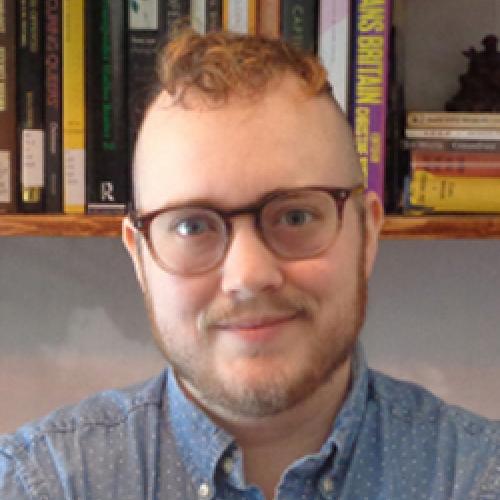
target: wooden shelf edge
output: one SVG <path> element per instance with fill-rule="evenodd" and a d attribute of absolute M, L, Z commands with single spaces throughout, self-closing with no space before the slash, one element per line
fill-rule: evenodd
<path fill-rule="evenodd" d="M 387 216 L 383 227 L 382 234 L 382 239 L 500 239 L 500 215 L 440 215 L 438 216 Z"/>
<path fill-rule="evenodd" d="M 0 236 L 38 236 L 61 237 L 118 237 L 121 233 L 121 223 L 123 216 L 119 215 L 62 215 L 42 214 L 38 215 L 24 214 L 17 214 L 13 215 L 0 215 Z"/>
<path fill-rule="evenodd" d="M 423 216 L 394 216 L 390 215 L 386 217 L 382 233 L 382 239 L 500 239 L 500 215 L 477 215 Z M 54 215 L 42 214 L 38 215 L 16 214 L 14 215 L 0 215 L 0 236 L 36 236 L 59 237 L 119 237 L 121 233 L 121 223 L 123 216 L 119 215 Z"/>

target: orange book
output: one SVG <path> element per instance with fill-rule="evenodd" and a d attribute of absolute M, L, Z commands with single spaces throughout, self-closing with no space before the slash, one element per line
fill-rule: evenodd
<path fill-rule="evenodd" d="M 492 153 L 470 152 L 411 150 L 411 167 L 412 171 L 423 171 L 445 176 L 462 176 L 485 177 L 500 177 L 500 153 Z"/>

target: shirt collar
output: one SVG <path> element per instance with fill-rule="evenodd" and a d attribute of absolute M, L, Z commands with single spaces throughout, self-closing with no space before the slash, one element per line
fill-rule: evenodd
<path fill-rule="evenodd" d="M 221 458 L 229 447 L 234 446 L 234 440 L 228 433 L 218 426 L 200 409 L 187 397 L 179 386 L 173 371 L 170 367 L 167 372 L 167 419 L 177 443 L 179 452 L 188 471 L 196 483 L 213 484 L 216 467 Z"/>
<path fill-rule="evenodd" d="M 351 373 L 351 381 L 348 395 L 337 416 L 334 422 L 330 436 L 325 443 L 321 451 L 329 453 L 335 450 L 337 455 L 337 459 L 346 459 L 350 456 L 353 446 L 360 431 L 361 425 L 365 417 L 367 401 L 368 399 L 369 373 L 363 348 L 359 342 L 352 356 Z"/>
<path fill-rule="evenodd" d="M 234 438 L 218 426 L 183 393 L 170 367 L 167 373 L 167 417 L 174 435 L 179 446 L 178 448 L 186 467 L 196 482 L 214 484 L 216 468 L 222 456 L 234 451 L 235 447 Z M 315 468 L 327 458 L 335 454 L 335 460 L 348 461 L 354 444 L 358 435 L 365 414 L 368 395 L 368 370 L 362 347 L 359 343 L 353 354 L 352 361 L 350 390 L 344 403 L 332 426 L 332 431 L 319 452 L 314 458 Z"/>

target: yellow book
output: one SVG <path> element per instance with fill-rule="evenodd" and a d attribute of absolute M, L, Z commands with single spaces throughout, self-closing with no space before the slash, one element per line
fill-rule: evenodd
<path fill-rule="evenodd" d="M 84 0 L 63 0 L 63 9 L 63 112 L 63 209 L 66 214 L 80 214 L 85 213 L 85 104 L 84 71 Z"/>
<path fill-rule="evenodd" d="M 229 31 L 237 33 L 247 34 L 251 34 L 253 35 L 257 33 L 257 17 L 258 13 L 257 4 L 257 0 L 223 0 L 223 27 L 225 31 Z"/>
<path fill-rule="evenodd" d="M 414 207 L 423 211 L 438 212 L 489 213 L 500 213 L 500 177 L 492 177 L 442 176 L 420 171 L 415 171 L 410 186 L 410 204 Z"/>

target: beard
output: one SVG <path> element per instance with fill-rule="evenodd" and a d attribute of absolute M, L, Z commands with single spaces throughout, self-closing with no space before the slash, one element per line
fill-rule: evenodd
<path fill-rule="evenodd" d="M 355 284 L 347 297 L 335 305 L 336 313 L 330 318 L 332 323 L 321 332 L 305 328 L 304 335 L 308 335 L 307 350 L 303 353 L 301 363 L 293 366 L 283 361 L 275 363 L 273 358 L 258 348 L 245 354 L 245 364 L 256 362 L 252 374 L 259 370 L 260 377 L 251 376 L 244 370 L 235 369 L 230 375 L 221 376 L 219 368 L 208 361 L 204 363 L 204 346 L 208 349 L 215 334 L 213 328 L 218 322 L 236 317 L 240 314 L 269 312 L 278 313 L 292 313 L 308 327 L 314 317 L 314 306 L 307 297 L 291 295 L 273 295 L 264 293 L 258 297 L 235 303 L 213 304 L 198 318 L 195 349 L 190 346 L 184 347 L 173 339 L 182 334 L 167 324 L 160 328 L 155 316 L 152 298 L 146 283 L 145 292 L 146 305 L 153 327 L 154 338 L 187 396 L 213 414 L 241 417 L 262 417 L 275 415 L 292 408 L 309 397 L 322 386 L 333 381 L 337 373 L 350 359 L 365 319 L 367 296 L 367 282 L 364 263 L 364 253 L 360 250 L 356 268 Z"/>

